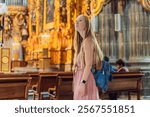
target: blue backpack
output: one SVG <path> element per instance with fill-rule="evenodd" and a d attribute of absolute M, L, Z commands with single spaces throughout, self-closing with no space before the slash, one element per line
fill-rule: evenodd
<path fill-rule="evenodd" d="M 99 70 L 97 70 L 93 67 L 92 66 L 91 72 L 93 73 L 94 77 L 97 87 L 99 87 L 102 91 L 103 93 L 107 91 L 108 89 L 108 84 L 110 80 L 111 82 L 112 78 L 112 74 L 110 73 L 114 72 L 114 70 L 111 65 L 107 62 L 106 61 L 102 61 L 102 68 Z"/>

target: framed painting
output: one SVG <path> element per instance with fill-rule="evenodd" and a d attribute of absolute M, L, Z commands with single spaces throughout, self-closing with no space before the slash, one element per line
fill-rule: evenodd
<path fill-rule="evenodd" d="M 55 3 L 54 5 L 55 0 L 44 0 L 44 28 L 45 30 L 50 29 L 54 27 L 54 7 Z"/>
<path fill-rule="evenodd" d="M 40 6 L 39 13 L 39 25 L 38 23 L 39 27 L 39 32 L 42 32 L 44 28 L 44 1 L 46 0 L 40 0 L 39 5 Z"/>
<path fill-rule="evenodd" d="M 29 28 L 30 35 L 33 34 L 35 34 L 37 30 L 35 29 L 37 28 L 36 23 L 37 23 L 36 18 L 37 17 L 36 10 L 36 2 L 32 0 L 30 0 L 29 3 L 30 7 L 29 5 L 30 9 L 30 17 L 29 15 L 30 19 L 29 17 L 30 26 L 30 30 Z"/>

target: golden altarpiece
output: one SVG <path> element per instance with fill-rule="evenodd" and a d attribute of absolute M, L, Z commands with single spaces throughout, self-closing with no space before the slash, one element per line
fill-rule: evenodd
<path fill-rule="evenodd" d="M 29 24 L 29 34 L 28 43 L 26 49 L 25 61 L 31 61 L 30 63 L 35 63 L 33 64 L 41 68 L 46 68 L 50 67 L 53 68 L 57 68 L 61 70 L 71 70 L 72 65 L 73 61 L 73 42 L 74 28 L 74 24 L 76 16 L 81 12 L 78 11 L 80 11 L 78 7 L 76 7 L 79 2 L 80 1 L 72 0 L 28 0 L 28 4 Z"/>
<path fill-rule="evenodd" d="M 27 13 L 28 13 L 27 7 L 27 3 L 26 0 L 19 1 L 13 0 L 15 1 L 5 0 L 1 0 L 0 2 L 5 3 L 7 7 L 8 11 L 7 13 L 3 14 L 0 15 L 0 24 L 3 28 L 4 29 L 0 31 L 0 42 L 2 47 L 0 50 L 0 71 L 6 72 L 10 72 L 11 70 L 11 63 L 18 61 L 22 62 L 23 60 L 22 43 L 25 38 L 25 36 L 27 40 L 28 31 L 27 33 L 28 28 L 27 23 L 28 25 L 28 17 Z"/>

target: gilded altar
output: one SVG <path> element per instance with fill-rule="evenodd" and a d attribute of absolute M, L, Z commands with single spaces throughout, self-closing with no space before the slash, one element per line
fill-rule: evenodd
<path fill-rule="evenodd" d="M 74 0 L 29 0 L 28 3 L 29 24 L 29 36 L 26 48 L 25 60 L 28 61 L 37 61 L 42 59 L 46 59 L 44 56 L 43 50 L 46 49 L 48 50 L 47 55 L 47 59 L 49 59 L 50 63 L 50 67 L 58 67 L 58 69 L 65 70 L 71 70 L 73 57 L 73 44 L 74 26 L 74 22 L 77 14 L 75 6 L 77 2 Z M 41 68 L 41 62 L 38 63 L 40 63 L 38 67 Z"/>
<path fill-rule="evenodd" d="M 23 52 L 21 51 L 22 49 L 23 44 L 21 43 L 25 40 L 27 40 L 28 32 L 28 28 L 27 24 L 28 24 L 27 8 L 26 6 L 22 6 L 8 5 L 8 13 L 6 14 L 1 15 L 0 18 L 1 26 L 2 24 L 4 28 L 3 29 L 0 33 L 1 33 L 0 37 L 1 39 L 1 43 L 3 43 L 3 47 L 5 47 L 10 48 L 11 54 L 12 54 L 10 59 L 13 60 L 23 60 Z"/>

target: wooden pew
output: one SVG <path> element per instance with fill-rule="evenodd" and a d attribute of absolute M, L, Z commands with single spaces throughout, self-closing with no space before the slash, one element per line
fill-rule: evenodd
<path fill-rule="evenodd" d="M 106 91 L 107 95 L 109 93 L 113 93 L 111 92 L 115 93 L 124 92 L 128 92 L 128 98 L 130 101 L 131 97 L 130 93 L 132 92 L 136 92 L 137 94 L 137 99 L 140 100 L 141 91 L 141 87 L 142 83 L 141 84 L 142 77 L 145 75 L 141 72 L 123 72 L 121 73 L 117 72 L 112 74 L 113 78 L 112 82 L 109 83 L 109 87 L 107 93 Z M 103 94 L 102 97 L 103 99 Z"/>
<path fill-rule="evenodd" d="M 28 99 L 28 87 L 31 80 L 31 77 L 13 77 L 10 76 L 6 77 L 0 77 L 0 99 Z"/>
<path fill-rule="evenodd" d="M 71 72 L 61 72 L 63 73 L 58 73 L 57 80 L 56 89 L 49 88 L 48 92 L 49 92 L 50 99 L 57 100 L 72 100 L 73 98 L 72 84 L 73 82 L 73 73 Z"/>
<path fill-rule="evenodd" d="M 15 73 L 11 72 L 13 73 L 2 73 L 0 74 L 0 78 L 4 78 L 5 76 L 5 78 L 10 77 L 28 77 L 29 75 L 25 73 Z"/>
<path fill-rule="evenodd" d="M 42 91 L 43 92 L 47 92 L 48 88 L 55 88 L 56 84 L 57 72 L 53 72 L 55 73 L 40 73 L 39 75 L 39 79 L 37 85 L 33 85 L 32 90 L 33 88 L 33 98 L 34 100 L 37 96 L 38 98 L 39 99 L 43 99 Z"/>
<path fill-rule="evenodd" d="M 32 77 L 31 83 L 30 84 L 29 89 L 32 89 L 32 87 L 38 84 L 39 80 L 39 73 L 37 72 L 27 72 L 26 74 L 30 76 L 31 77 Z"/>

